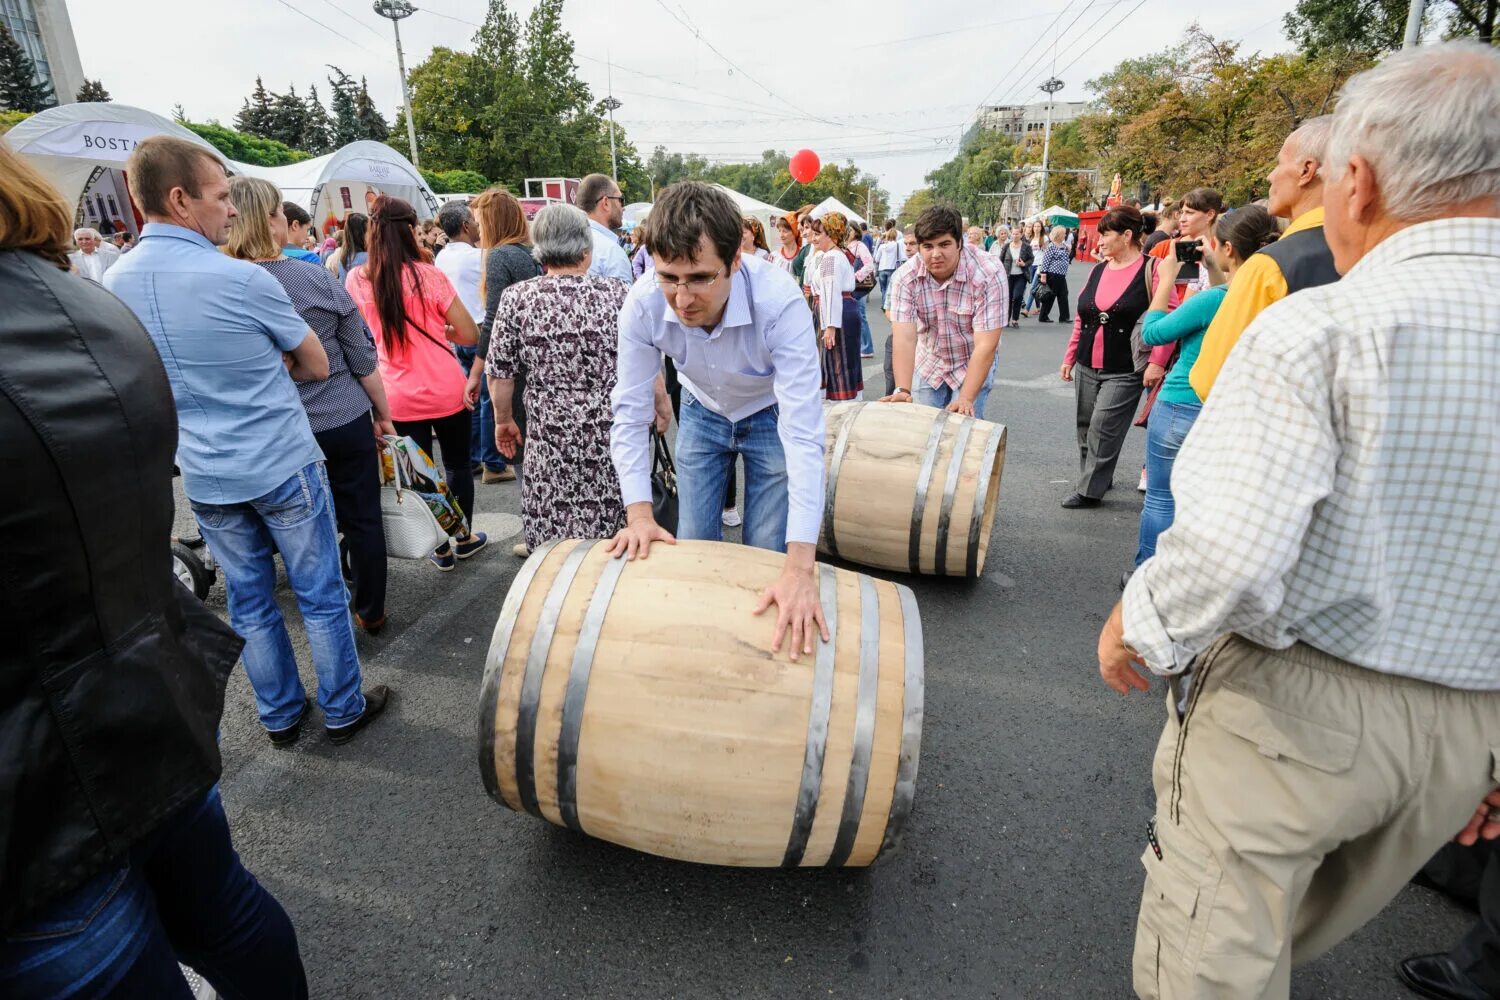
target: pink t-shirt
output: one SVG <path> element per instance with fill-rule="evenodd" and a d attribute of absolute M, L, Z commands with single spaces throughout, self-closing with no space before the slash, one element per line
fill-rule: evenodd
<path fill-rule="evenodd" d="M 1117 269 L 1112 269 L 1103 264 L 1097 265 L 1103 269 L 1095 290 L 1095 303 L 1100 309 L 1109 310 L 1127 290 L 1134 281 L 1140 280 L 1140 268 L 1146 266 L 1144 254 L 1135 265 Z M 1077 359 L 1077 351 L 1081 336 L 1082 315 L 1075 310 L 1074 324 L 1070 340 L 1065 353 L 1064 364 L 1071 367 Z M 1101 326 L 1095 333 L 1092 356 L 1086 363 L 1089 367 L 1102 370 L 1104 363 L 1104 339 Z M 1164 367 L 1171 357 L 1176 344 L 1169 344 L 1152 349 L 1150 361 Z M 1154 275 L 1149 288 L 1153 294 L 1157 283 Z M 1177 293 L 1173 291 L 1173 309 Z"/>
<path fill-rule="evenodd" d="M 449 416 L 464 408 L 465 375 L 445 335 L 446 313 L 457 295 L 446 275 L 432 264 L 416 263 L 403 272 L 404 306 L 409 321 L 405 331 L 406 344 L 392 355 L 387 349 L 365 264 L 350 271 L 345 285 L 374 336 L 379 369 L 394 421 L 423 421 Z M 419 297 L 413 271 L 420 280 Z"/>

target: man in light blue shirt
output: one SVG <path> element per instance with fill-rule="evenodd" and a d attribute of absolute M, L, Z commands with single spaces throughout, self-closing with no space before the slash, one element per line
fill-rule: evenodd
<path fill-rule="evenodd" d="M 329 738 L 343 744 L 384 709 L 389 692 L 383 685 L 361 694 L 361 674 L 341 572 L 332 501 L 323 460 L 293 381 L 327 379 L 330 365 L 319 339 L 299 316 L 277 280 L 260 267 L 219 253 L 236 215 L 224 166 L 204 146 L 166 135 L 140 142 L 128 162 L 130 192 L 147 219 L 137 250 L 107 272 L 105 286 L 131 307 L 151 335 L 171 382 L 179 423 L 178 462 L 196 520 L 226 579 L 231 625 L 247 641 L 242 654 L 262 722 L 276 747 L 294 742 L 310 708 L 274 591 L 277 577 L 272 546 L 280 551 L 301 611 L 319 681 L 319 697 Z"/>
<path fill-rule="evenodd" d="M 792 658 L 812 652 L 815 635 L 829 638 L 814 579 L 815 556 L 824 502 L 824 422 L 821 400 L 821 369 L 810 312 L 798 286 L 776 265 L 740 255 L 741 214 L 725 194 L 696 181 L 666 187 L 653 207 L 647 245 L 655 261 L 653 276 L 635 283 L 621 311 L 611 450 L 627 512 L 627 524 L 610 544 L 612 554 L 646 558 L 652 541 L 676 541 L 652 517 L 650 425 L 663 354 L 672 357 L 683 387 L 677 448 L 678 538 L 716 540 L 722 538 L 721 509 L 731 463 L 738 454 L 745 466 L 745 540 L 750 545 L 787 553 L 781 577 L 762 593 L 757 615 L 774 603 L 779 607 L 772 649 L 790 632 Z"/>
<path fill-rule="evenodd" d="M 588 273 L 622 280 L 628 284 L 634 281 L 634 273 L 629 259 L 619 242 L 617 233 L 623 223 L 623 195 L 617 184 L 608 176 L 596 173 L 588 175 L 581 181 L 576 198 L 577 205 L 589 217 L 593 243 L 593 258 Z"/>

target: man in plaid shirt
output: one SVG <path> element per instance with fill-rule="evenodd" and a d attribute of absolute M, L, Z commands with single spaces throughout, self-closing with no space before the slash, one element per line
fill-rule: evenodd
<path fill-rule="evenodd" d="M 881 401 L 919 403 L 971 416 L 982 416 L 994 377 L 996 353 L 1007 314 L 1007 280 L 996 258 L 964 242 L 962 217 L 952 205 L 938 204 L 923 211 L 913 226 L 919 251 L 891 277 L 888 311 L 892 324 L 894 392 Z"/>
<path fill-rule="evenodd" d="M 1408 48 L 1348 82 L 1337 105 L 1324 166 L 1325 235 L 1343 280 L 1299 292 L 1267 307 L 1241 335 L 1172 470 L 1178 518 L 1131 580 L 1099 638 L 1100 673 L 1116 691 L 1147 690 L 1152 674 L 1171 678 L 1167 723 L 1154 760 L 1157 808 L 1142 857 L 1147 873 L 1136 936 L 1134 986 L 1141 997 L 1287 998 L 1292 966 L 1314 959 L 1375 915 L 1445 840 L 1500 837 L 1500 501 L 1500 381 L 1495 375 L 1500 323 L 1491 301 L 1500 282 L 1500 51 L 1466 42 Z M 1428 997 L 1495 996 L 1458 973 Z"/>

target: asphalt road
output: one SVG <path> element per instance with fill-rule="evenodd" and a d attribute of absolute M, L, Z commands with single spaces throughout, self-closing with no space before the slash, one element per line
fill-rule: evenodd
<path fill-rule="evenodd" d="M 1101 998 L 1130 996 L 1129 970 L 1146 822 L 1153 810 L 1148 766 L 1164 716 L 1161 693 L 1121 698 L 1098 681 L 1095 638 L 1134 552 L 1141 497 L 1134 489 L 1145 435 L 1132 432 L 1112 491 L 1099 510 L 1060 510 L 1076 470 L 1072 394 L 1056 377 L 1068 327 L 1027 321 L 1003 337 L 1000 376 L 985 416 L 1009 426 L 1008 454 L 986 574 L 976 582 L 905 577 L 919 599 L 926 641 L 926 714 L 915 808 L 901 849 L 866 871 L 716 869 L 663 860 L 597 842 L 499 807 L 484 794 L 476 764 L 477 697 L 489 636 L 519 561 L 509 553 L 520 523 L 516 485 L 477 485 L 480 527 L 491 532 L 492 549 L 442 575 L 424 563 L 391 563 L 390 625 L 378 639 L 358 638 L 367 683 L 390 683 L 398 694 L 384 717 L 344 748 L 329 745 L 315 724 L 290 751 L 273 750 L 261 732 L 242 670 L 231 679 L 223 727 L 223 793 L 236 843 L 247 865 L 279 898 L 295 920 L 314 998 L 643 997 L 742 998 Z M 1399 957 L 1448 948 L 1472 919 L 1433 893 L 1409 887 L 1381 916 L 1329 955 L 1293 976 L 1294 997 L 1360 1000 L 1408 996 L 1392 975 Z M 315 683 L 290 594 L 281 592 L 310 691 Z M 867 371 L 868 397 L 883 391 L 878 359 Z M 878 349 L 889 328 L 871 302 Z M 209 603 L 223 612 L 221 583 Z"/>

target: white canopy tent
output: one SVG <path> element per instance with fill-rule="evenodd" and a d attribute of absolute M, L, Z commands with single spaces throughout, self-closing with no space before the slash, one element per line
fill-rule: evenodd
<path fill-rule="evenodd" d="M 811 213 L 812 218 L 820 218 L 829 212 L 837 211 L 843 214 L 849 221 L 857 224 L 868 222 L 864 217 L 850 208 L 834 197 L 830 196 L 818 204 Z"/>
<path fill-rule="evenodd" d="M 760 221 L 764 229 L 768 245 L 773 251 L 780 244 L 775 220 L 786 214 L 786 210 L 743 194 L 721 184 L 712 185 L 733 199 L 741 212 L 742 216 L 755 218 Z"/>
<path fill-rule="evenodd" d="M 236 173 L 263 178 L 277 185 L 286 200 L 293 201 L 307 209 L 321 230 L 329 221 L 339 221 L 350 211 L 365 211 L 365 192 L 375 190 L 410 202 L 421 219 L 434 217 L 442 203 L 407 158 L 387 145 L 369 140 L 361 140 L 347 145 L 330 154 L 278 167 L 267 167 L 231 162 L 230 169 Z"/>

